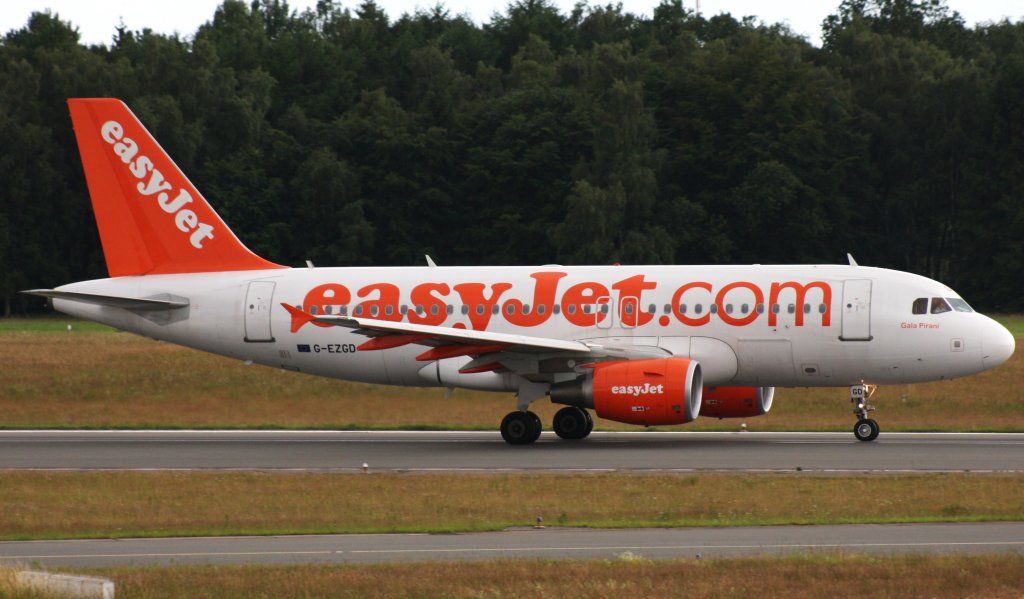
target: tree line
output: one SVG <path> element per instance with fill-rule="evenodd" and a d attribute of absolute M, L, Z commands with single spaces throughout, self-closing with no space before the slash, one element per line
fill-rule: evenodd
<path fill-rule="evenodd" d="M 186 37 L 117 28 L 109 44 L 83 45 L 73 24 L 41 11 L 0 40 L 0 294 L 5 315 L 41 309 L 16 291 L 107 275 L 65 103 L 66 98 L 110 96 L 124 99 L 244 242 L 259 254 L 285 265 L 420 265 L 426 252 L 446 265 L 580 263 L 837 263 L 850 251 L 860 264 L 897 268 L 940 279 L 981 309 L 1024 310 L 1024 24 L 1006 21 L 970 27 L 941 0 L 844 0 L 823 24 L 820 49 L 783 26 L 727 15 L 696 15 L 677 0 L 663 0 L 648 18 L 622 11 L 621 5 L 580 5 L 565 15 L 548 0 L 514 0 L 482 26 L 438 6 L 393 19 L 371 0 L 351 10 L 332 0 L 300 13 L 281 0 L 225 0 L 208 22 Z"/>

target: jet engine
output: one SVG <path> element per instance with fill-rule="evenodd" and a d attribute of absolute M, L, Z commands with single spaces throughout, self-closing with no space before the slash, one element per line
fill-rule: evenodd
<path fill-rule="evenodd" d="M 643 425 L 672 425 L 690 422 L 700 414 L 703 379 L 699 363 L 693 360 L 678 358 L 601 362 L 589 366 L 590 371 L 574 380 L 553 384 L 550 391 L 551 402 L 586 408 L 593 408 L 600 417 L 625 423 Z"/>
<path fill-rule="evenodd" d="M 759 416 L 765 414 L 771 409 L 774 393 L 774 387 L 714 387 L 704 389 L 702 403 L 700 409 L 700 415 L 710 417 L 721 418 L 735 418 Z"/>

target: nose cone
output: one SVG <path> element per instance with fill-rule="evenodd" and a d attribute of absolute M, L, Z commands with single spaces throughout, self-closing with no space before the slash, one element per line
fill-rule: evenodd
<path fill-rule="evenodd" d="M 990 326 L 986 328 L 982 344 L 983 358 L 983 364 L 986 369 L 991 369 L 1005 362 L 1015 352 L 1015 340 L 1012 334 L 1006 328 L 992 320 Z"/>

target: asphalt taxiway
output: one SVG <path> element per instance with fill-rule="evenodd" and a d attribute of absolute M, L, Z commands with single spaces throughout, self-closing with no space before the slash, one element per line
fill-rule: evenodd
<path fill-rule="evenodd" d="M 788 526 L 654 529 L 555 529 L 456 534 L 397 534 L 179 538 L 0 542 L 0 563 L 36 563 L 49 567 L 105 567 L 123 565 L 213 564 L 376 563 L 404 561 L 470 560 L 512 558 L 559 559 L 610 559 L 627 555 L 651 559 L 704 558 L 830 552 L 884 554 L 972 554 L 1011 553 L 1024 554 L 1024 522 L 885 525 Z"/>
<path fill-rule="evenodd" d="M 884 433 L 872 443 L 857 442 L 851 433 L 818 433 L 596 432 L 584 441 L 564 441 L 547 431 L 535 445 L 513 447 L 504 443 L 496 432 L 347 431 L 0 431 L 0 469 L 252 469 L 330 471 L 360 471 L 365 463 L 374 471 L 777 471 L 840 472 L 1024 472 L 1024 434 Z"/>

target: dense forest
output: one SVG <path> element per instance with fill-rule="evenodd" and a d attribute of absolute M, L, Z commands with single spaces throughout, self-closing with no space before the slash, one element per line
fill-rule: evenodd
<path fill-rule="evenodd" d="M 0 39 L 0 308 L 5 315 L 41 309 L 41 304 L 16 291 L 107 276 L 66 107 L 67 97 L 115 96 L 126 101 L 245 243 L 256 252 L 283 265 L 420 265 L 426 252 L 443 265 L 578 263 L 842 263 L 850 251 L 861 264 L 902 269 L 940 279 L 981 309 L 1024 310 L 1024 22 L 969 26 L 940 0 L 844 0 L 824 23 L 820 49 L 782 26 L 722 15 L 697 15 L 676 0 L 665 0 L 645 18 L 618 7 L 580 5 L 566 15 L 547 0 L 515 0 L 481 26 L 442 7 L 392 19 L 370 0 L 351 10 L 332 0 L 300 13 L 280 0 L 225 0 L 207 23 L 185 38 L 118 28 L 109 45 L 83 46 L 74 25 L 44 11 Z"/>

